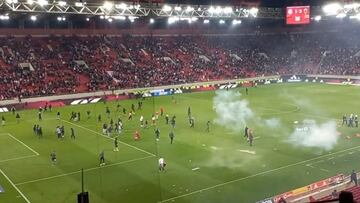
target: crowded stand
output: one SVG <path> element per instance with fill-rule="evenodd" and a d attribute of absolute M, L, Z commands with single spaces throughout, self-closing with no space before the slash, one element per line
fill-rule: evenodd
<path fill-rule="evenodd" d="M 30 97 L 116 89 L 135 88 L 229 79 L 252 77 L 265 75 L 296 74 L 356 75 L 360 73 L 360 55 L 359 42 L 356 38 L 356 33 L 341 34 L 328 32 L 330 33 L 283 33 L 263 35 L 259 34 L 251 35 L 225 36 L 151 36 L 145 37 L 125 35 L 121 36 L 62 36 L 38 37 L 34 36 L 20 37 L 6 37 L 0 38 L 1 45 L 0 50 L 0 84 L 1 100 Z"/>

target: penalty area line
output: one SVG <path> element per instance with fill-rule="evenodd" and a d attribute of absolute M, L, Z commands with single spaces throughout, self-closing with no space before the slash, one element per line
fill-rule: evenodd
<path fill-rule="evenodd" d="M 0 163 L 3 163 L 4 162 L 18 160 L 28 158 L 39 156 L 40 155 L 26 155 L 28 156 L 24 156 L 13 158 L 8 159 L 0 160 Z"/>
<path fill-rule="evenodd" d="M 88 128 L 82 126 L 65 120 L 61 119 L 59 120 L 63 120 L 61 121 L 68 123 L 83 129 L 86 130 L 87 130 L 101 136 L 111 140 L 114 140 L 114 138 L 109 137 L 102 134 L 98 132 Z M 145 150 L 141 149 L 137 147 L 121 141 L 117 141 L 120 143 L 129 147 L 133 148 L 137 150 L 145 153 L 149 155 L 156 156 L 156 155 L 152 153 Z"/>
<path fill-rule="evenodd" d="M 221 183 L 205 188 L 197 190 L 181 195 L 159 201 L 158 203 L 168 202 L 177 199 L 196 194 L 206 191 L 216 188 L 224 186 L 230 184 L 238 182 L 256 177 L 267 174 L 273 172 L 288 168 L 295 166 L 301 165 L 305 163 L 324 158 L 324 157 L 333 156 L 333 155 L 360 148 L 360 146 L 356 146 L 356 147 L 351 148 L 323 155 L 309 159 L 298 162 L 280 167 L 273 169 L 261 172 L 255 174 L 225 182 Z"/>
<path fill-rule="evenodd" d="M 7 135 L 21 144 L 31 151 L 36 155 L 40 155 L 40 154 L 30 147 L 23 142 L 18 139 L 11 134 L 9 133 L 0 133 L 2 134 L 6 134 Z"/>
<path fill-rule="evenodd" d="M 33 180 L 23 182 L 19 183 L 14 184 L 18 186 L 20 186 L 21 185 L 38 182 L 53 179 L 58 178 L 75 174 L 81 173 L 80 169 L 79 171 L 75 171 L 58 175 L 46 177 L 45 178 L 41 178 Z M 124 161 L 120 162 L 106 165 L 105 166 L 101 166 L 85 169 L 84 168 L 84 172 L 87 172 L 104 168 L 106 168 L 119 165 L 125 164 L 129 163 L 146 159 L 154 157 L 155 156 L 147 156 L 145 157 L 140 158 Z"/>
<path fill-rule="evenodd" d="M 27 203 L 30 203 L 29 199 L 27 199 L 27 198 L 20 190 L 11 180 L 0 168 L 0 172 L 8 181 L 17 191 L 24 199 Z"/>

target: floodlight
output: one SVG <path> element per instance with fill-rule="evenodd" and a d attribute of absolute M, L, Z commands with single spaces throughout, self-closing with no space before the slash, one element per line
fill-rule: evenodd
<path fill-rule="evenodd" d="M 48 1 L 46 0 L 38 0 L 37 3 L 41 6 L 43 6 L 48 5 Z"/>
<path fill-rule="evenodd" d="M 172 7 L 167 5 L 164 5 L 162 9 L 163 11 L 168 12 L 172 10 Z"/>
<path fill-rule="evenodd" d="M 340 9 L 341 11 L 342 7 L 339 3 L 330 3 L 332 4 L 325 5 L 323 8 L 323 10 L 326 14 L 331 15 L 336 15 L 339 11 Z"/>
<path fill-rule="evenodd" d="M 33 21 L 36 21 L 37 20 L 37 16 L 32 16 L 29 18 Z"/>
<path fill-rule="evenodd" d="M 111 10 L 113 8 L 114 4 L 111 2 L 106 1 L 105 3 L 104 1 L 103 8 L 105 8 L 107 10 Z"/>
<path fill-rule="evenodd" d="M 64 1 L 59 1 L 58 4 L 60 6 L 66 6 L 67 3 Z"/>
<path fill-rule="evenodd" d="M 317 16 L 315 16 L 314 19 L 316 21 L 320 21 L 322 17 L 319 15 Z"/>

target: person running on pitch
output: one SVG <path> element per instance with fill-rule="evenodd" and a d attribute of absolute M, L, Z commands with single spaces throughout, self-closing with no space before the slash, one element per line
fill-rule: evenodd
<path fill-rule="evenodd" d="M 54 150 L 50 155 L 52 164 L 56 164 L 57 162 L 56 153 Z"/>
<path fill-rule="evenodd" d="M 101 151 L 100 156 L 99 154 L 100 166 L 104 166 L 105 164 L 105 158 L 104 151 Z"/>
<path fill-rule="evenodd" d="M 114 151 L 119 151 L 118 145 L 118 141 L 117 136 L 114 140 Z"/>

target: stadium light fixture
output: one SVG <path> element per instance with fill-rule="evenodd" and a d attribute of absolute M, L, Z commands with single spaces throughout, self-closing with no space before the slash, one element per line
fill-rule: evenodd
<path fill-rule="evenodd" d="M 194 8 L 190 6 L 187 6 L 186 11 L 186 12 L 190 12 L 194 11 Z"/>
<path fill-rule="evenodd" d="M 64 17 L 59 17 L 61 16 L 57 17 L 57 21 L 60 21 L 58 22 L 62 21 L 66 21 L 66 18 Z"/>
<path fill-rule="evenodd" d="M 30 16 L 31 21 L 36 21 L 37 20 L 37 16 L 32 15 L 31 18 Z"/>
<path fill-rule="evenodd" d="M 319 21 L 323 18 L 319 15 L 317 16 L 315 16 L 314 19 L 315 21 Z"/>
<path fill-rule="evenodd" d="M 257 17 L 259 9 L 254 7 L 252 7 L 249 11 L 250 15 L 254 16 L 252 17 Z"/>
<path fill-rule="evenodd" d="M 198 7 L 197 11 L 201 11 L 202 10 L 201 7 Z"/>
<path fill-rule="evenodd" d="M 210 22 L 210 20 L 206 19 L 202 22 L 205 24 L 209 24 Z"/>
<path fill-rule="evenodd" d="M 355 19 L 360 20 L 360 14 L 356 14 L 358 15 L 349 16 L 350 19 Z"/>
<path fill-rule="evenodd" d="M 344 5 L 344 8 L 347 9 L 355 9 L 360 7 L 360 3 L 350 3 L 352 4 L 348 4 Z"/>
<path fill-rule="evenodd" d="M 100 19 L 104 19 L 105 18 L 102 14 L 100 17 Z"/>
<path fill-rule="evenodd" d="M 225 20 L 221 20 L 223 19 L 219 20 L 219 24 L 225 24 Z"/>
<path fill-rule="evenodd" d="M 124 16 L 118 15 L 116 16 L 112 16 L 113 19 L 118 20 L 126 20 L 126 17 Z M 105 19 L 110 19 L 110 16 L 105 16 Z"/>
<path fill-rule="evenodd" d="M 64 1 L 59 1 L 58 4 L 60 6 L 66 6 L 67 3 Z"/>
<path fill-rule="evenodd" d="M 208 10 L 208 12 L 213 13 L 215 12 L 215 9 L 212 5 Z"/>
<path fill-rule="evenodd" d="M 141 5 L 140 7 L 140 4 L 137 4 L 137 6 L 136 4 L 134 8 L 136 9 L 140 9 Z"/>
<path fill-rule="evenodd" d="M 347 15 L 344 13 L 338 13 L 340 14 L 336 15 L 336 18 L 345 18 Z"/>
<path fill-rule="evenodd" d="M 11 18 L 7 15 L 0 15 L 0 20 L 9 20 Z"/>
<path fill-rule="evenodd" d="M 150 23 L 151 24 L 152 24 L 156 21 L 152 18 L 151 17 L 149 21 Z"/>
<path fill-rule="evenodd" d="M 328 15 L 334 15 L 338 14 L 338 13 L 342 8 L 342 6 L 338 3 L 332 3 L 327 5 L 326 5 L 322 8 L 324 12 Z"/>
<path fill-rule="evenodd" d="M 232 25 L 237 25 L 243 23 L 241 22 L 243 21 L 234 19 L 232 22 Z"/>
<path fill-rule="evenodd" d="M 6 3 L 10 4 L 14 4 L 18 3 L 18 0 L 6 0 Z"/>
<path fill-rule="evenodd" d="M 85 5 L 81 2 L 76 2 L 75 5 L 77 7 L 83 7 Z"/>
<path fill-rule="evenodd" d="M 115 8 L 120 9 L 126 9 L 127 7 L 128 6 L 124 3 L 120 3 L 122 4 L 117 4 L 116 3 Z"/>
<path fill-rule="evenodd" d="M 190 18 L 186 18 L 183 20 L 188 20 L 188 23 L 191 24 L 193 22 L 195 22 L 199 19 L 196 17 L 192 17 Z"/>
<path fill-rule="evenodd" d="M 130 22 L 134 22 L 136 18 L 137 19 L 139 17 L 136 16 L 128 16 L 128 20 L 129 18 Z"/>
<path fill-rule="evenodd" d="M 178 17 L 172 16 L 174 17 L 169 17 L 168 20 L 168 24 L 172 24 L 180 20 L 180 18 Z"/>
<path fill-rule="evenodd" d="M 37 3 L 38 4 L 41 6 L 43 6 L 48 5 L 48 1 L 46 0 L 38 0 Z"/>
<path fill-rule="evenodd" d="M 216 6 L 215 13 L 217 13 L 218 14 L 222 12 L 223 11 L 223 7 L 222 9 L 219 5 L 217 8 Z"/>
<path fill-rule="evenodd" d="M 112 18 L 108 18 L 108 22 L 112 23 L 111 22 L 114 20 Z"/>
<path fill-rule="evenodd" d="M 183 9 L 179 6 L 177 6 L 173 9 L 176 11 L 181 11 Z"/>
<path fill-rule="evenodd" d="M 225 7 L 223 10 L 224 13 L 228 14 L 233 12 L 233 11 L 232 7 Z"/>
<path fill-rule="evenodd" d="M 103 8 L 107 10 L 111 10 L 113 7 L 115 5 L 111 2 L 106 1 L 105 3 L 104 1 Z"/>
<path fill-rule="evenodd" d="M 163 11 L 168 12 L 172 10 L 172 7 L 167 5 L 164 5 L 162 8 Z"/>
<path fill-rule="evenodd" d="M 90 21 L 90 18 L 86 18 L 86 21 Z"/>

